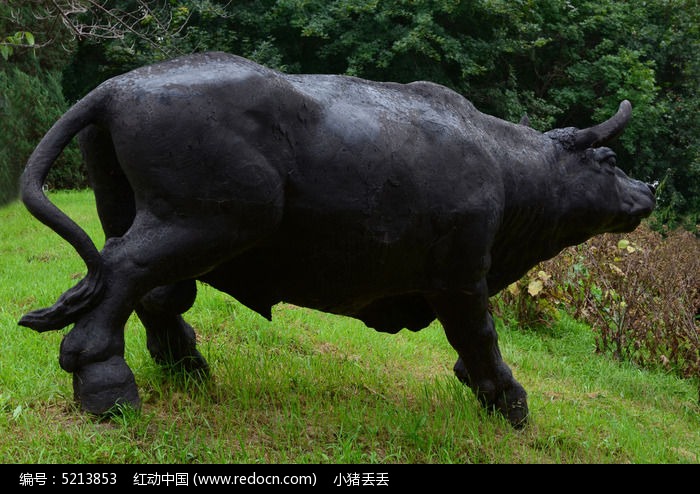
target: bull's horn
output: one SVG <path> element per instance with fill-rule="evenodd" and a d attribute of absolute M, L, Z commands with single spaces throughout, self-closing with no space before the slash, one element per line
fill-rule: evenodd
<path fill-rule="evenodd" d="M 627 100 L 623 100 L 620 104 L 617 113 L 609 119 L 595 126 L 584 129 L 577 130 L 574 136 L 574 147 L 577 149 L 583 149 L 591 147 L 598 147 L 620 135 L 631 118 L 632 104 Z"/>

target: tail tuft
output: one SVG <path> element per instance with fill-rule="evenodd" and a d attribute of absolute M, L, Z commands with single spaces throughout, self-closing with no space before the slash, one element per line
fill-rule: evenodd
<path fill-rule="evenodd" d="M 41 309 L 30 312 L 23 316 L 17 324 L 33 329 L 38 332 L 42 332 L 61 329 L 76 321 L 78 317 L 96 305 L 104 288 L 104 284 L 99 270 L 94 273 L 90 273 L 77 284 L 62 295 L 52 307 Z"/>

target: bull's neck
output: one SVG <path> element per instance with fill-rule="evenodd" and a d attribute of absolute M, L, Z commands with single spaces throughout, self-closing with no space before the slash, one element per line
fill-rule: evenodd
<path fill-rule="evenodd" d="M 503 182 L 504 202 L 501 225 L 492 249 L 492 268 L 489 283 L 491 291 L 497 291 L 520 278 L 534 265 L 557 254 L 562 248 L 559 232 L 559 189 L 554 156 L 546 152 L 549 144 L 545 141 L 544 150 L 540 140 L 537 147 L 520 141 L 511 161 L 503 161 Z"/>

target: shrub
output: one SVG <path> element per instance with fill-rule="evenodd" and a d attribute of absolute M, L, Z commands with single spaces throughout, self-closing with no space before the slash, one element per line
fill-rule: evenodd
<path fill-rule="evenodd" d="M 0 71 L 0 120 L 2 124 L 0 135 L 0 205 L 15 199 L 18 195 L 18 179 L 29 156 L 42 137 L 65 110 L 67 106 L 62 94 L 59 74 L 49 73 L 33 76 L 14 68 Z M 77 146 L 73 143 L 66 149 L 52 169 L 47 179 L 47 184 L 54 188 L 80 188 L 86 186 L 86 180 Z"/>
<path fill-rule="evenodd" d="M 535 266 L 527 275 L 494 298 L 493 307 L 497 315 L 511 314 L 521 326 L 535 328 L 552 321 L 563 311 L 590 325 L 596 333 L 596 351 L 649 368 L 663 368 L 686 378 L 700 377 L 700 240 L 689 231 L 682 229 L 658 232 L 643 224 L 630 234 L 607 234 L 595 237 L 584 244 L 566 249 L 559 256 Z"/>

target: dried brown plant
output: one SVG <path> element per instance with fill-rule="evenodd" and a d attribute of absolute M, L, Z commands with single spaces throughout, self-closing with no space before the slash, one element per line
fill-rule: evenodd
<path fill-rule="evenodd" d="M 630 234 L 604 234 L 578 246 L 567 249 L 554 258 L 538 265 L 519 281 L 494 298 L 492 305 L 497 316 L 509 314 L 523 327 L 539 327 L 552 321 L 563 311 L 590 325 L 596 333 L 596 350 L 647 368 L 663 368 L 685 378 L 700 378 L 700 240 L 697 235 L 682 229 L 658 232 L 643 224 Z"/>

